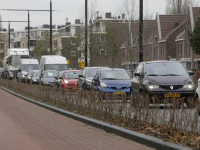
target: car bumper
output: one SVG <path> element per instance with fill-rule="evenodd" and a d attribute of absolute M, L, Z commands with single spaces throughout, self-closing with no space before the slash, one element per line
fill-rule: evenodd
<path fill-rule="evenodd" d="M 62 84 L 62 88 L 65 89 L 78 89 L 77 84 L 74 84 L 74 86 L 70 86 L 67 84 Z"/>
<path fill-rule="evenodd" d="M 166 94 L 170 93 L 175 94 L 173 93 L 178 94 L 180 94 L 180 97 L 185 97 L 186 98 L 193 97 L 195 93 L 195 90 L 191 91 L 186 91 L 188 92 L 184 91 L 176 91 L 172 92 L 168 91 L 169 92 L 165 91 L 159 91 L 153 92 L 155 91 L 150 91 L 148 92 L 149 96 L 155 96 L 162 97 L 166 97 Z"/>
<path fill-rule="evenodd" d="M 105 88 L 99 87 L 99 92 L 108 93 L 114 94 L 116 92 L 126 92 L 127 95 L 130 94 L 130 88 L 123 89 L 117 90 L 109 88 Z"/>
<path fill-rule="evenodd" d="M 54 87 L 54 83 L 42 83 L 43 86 L 47 86 Z"/>

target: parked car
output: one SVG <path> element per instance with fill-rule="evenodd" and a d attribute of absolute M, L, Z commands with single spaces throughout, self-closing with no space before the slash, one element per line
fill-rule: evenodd
<path fill-rule="evenodd" d="M 33 71 L 34 70 L 29 70 L 27 74 L 26 81 L 26 83 L 30 83 L 31 75 Z"/>
<path fill-rule="evenodd" d="M 131 80 L 130 76 L 126 70 L 122 69 L 112 69 L 108 68 L 106 69 L 99 69 L 94 77 L 92 82 L 92 86 L 91 88 L 92 90 L 101 92 L 108 93 L 124 95 L 129 95 L 130 93 Z"/>
<path fill-rule="evenodd" d="M 40 75 L 39 81 L 39 85 L 49 86 L 54 87 L 54 79 L 57 75 L 58 71 L 56 70 L 45 70 L 47 71 L 42 71 L 42 73 Z"/>
<path fill-rule="evenodd" d="M 30 78 L 31 76 L 30 80 L 30 84 L 39 84 L 39 70 L 35 70 L 31 73 Z"/>
<path fill-rule="evenodd" d="M 60 71 L 59 73 L 58 71 L 57 77 L 54 79 L 54 83 L 55 87 L 59 88 L 60 86 L 60 81 L 63 77 L 63 75 L 64 71 Z"/>
<path fill-rule="evenodd" d="M 100 69 L 109 68 L 107 67 L 85 67 L 83 70 L 83 74 L 81 75 L 79 75 L 78 84 L 78 89 L 85 90 L 90 90 L 91 88 L 93 78 L 98 70 Z"/>
<path fill-rule="evenodd" d="M 60 81 L 60 84 L 63 89 L 78 89 L 77 86 L 77 84 L 79 76 L 80 74 L 81 76 L 82 72 L 81 70 L 68 70 L 63 73 L 63 77 Z"/>
<path fill-rule="evenodd" d="M 176 98 L 185 97 L 189 97 L 193 96 L 195 92 L 194 85 L 194 84 L 190 76 L 194 74 L 193 72 L 187 72 L 186 68 L 184 67 L 182 63 L 173 61 L 152 61 L 148 62 L 141 62 L 137 67 L 134 73 L 134 76 L 132 80 L 131 87 L 131 92 L 136 96 L 142 93 L 147 94 L 151 97 L 155 95 L 163 97 L 178 97 Z"/>

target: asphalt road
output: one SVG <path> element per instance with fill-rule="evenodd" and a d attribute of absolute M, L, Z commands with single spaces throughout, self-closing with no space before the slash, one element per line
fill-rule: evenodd
<path fill-rule="evenodd" d="M 120 150 L 150 150 L 153 149 L 145 146 L 112 134 L 107 133 L 103 130 L 92 127 L 85 124 L 66 117 L 53 112 L 23 100 L 8 93 L 0 89 L 0 149 L 3 150 L 68 150 Z"/>

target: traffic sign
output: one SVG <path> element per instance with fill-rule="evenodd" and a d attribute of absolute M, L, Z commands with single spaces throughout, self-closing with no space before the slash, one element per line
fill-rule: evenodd
<path fill-rule="evenodd" d="M 85 61 L 81 61 L 80 64 L 80 68 L 84 68 L 85 67 L 84 62 Z"/>

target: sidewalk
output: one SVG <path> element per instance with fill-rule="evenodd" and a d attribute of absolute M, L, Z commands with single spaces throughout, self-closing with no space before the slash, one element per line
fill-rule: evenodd
<path fill-rule="evenodd" d="M 0 149 L 5 150 L 41 150 L 39 149 L 48 150 L 153 150 L 153 149 L 124 138 L 111 134 L 107 133 L 103 130 L 87 125 L 81 122 L 77 121 L 43 108 L 36 105 L 23 100 L 8 93 L 1 89 L 0 90 Z"/>

